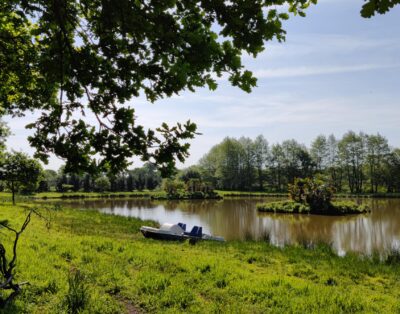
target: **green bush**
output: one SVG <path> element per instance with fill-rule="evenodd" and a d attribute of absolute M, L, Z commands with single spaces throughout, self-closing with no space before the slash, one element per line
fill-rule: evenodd
<path fill-rule="evenodd" d="M 101 192 L 109 191 L 111 189 L 111 185 L 110 181 L 107 177 L 103 176 L 98 178 L 94 181 L 96 191 Z"/>
<path fill-rule="evenodd" d="M 257 210 L 260 211 L 266 212 L 285 213 L 310 213 L 311 210 L 309 206 L 306 204 L 290 200 L 288 201 L 279 201 L 267 203 L 257 204 Z"/>
<path fill-rule="evenodd" d="M 295 178 L 294 183 L 288 185 L 289 198 L 297 203 L 308 204 L 311 210 L 316 210 L 321 211 L 325 210 L 328 211 L 331 206 L 331 201 L 333 197 L 334 192 L 334 188 L 328 184 L 324 184 L 322 180 L 317 179 L 313 178 L 307 178 L 303 179 L 299 178 Z"/>
<path fill-rule="evenodd" d="M 350 201 L 335 201 L 331 203 L 331 210 L 333 213 L 340 214 L 352 214 L 365 213 L 370 211 L 370 208 L 366 205 L 359 205 L 354 202 Z"/>

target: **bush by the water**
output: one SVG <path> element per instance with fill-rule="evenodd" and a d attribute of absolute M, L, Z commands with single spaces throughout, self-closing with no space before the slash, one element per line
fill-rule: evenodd
<path fill-rule="evenodd" d="M 368 212 L 369 208 L 365 205 L 359 205 L 350 201 L 338 201 L 332 202 L 334 191 L 333 187 L 327 184 L 325 184 L 320 180 L 312 178 L 308 178 L 302 179 L 296 178 L 293 184 L 290 184 L 288 188 L 290 200 L 266 203 L 257 205 L 257 209 L 260 211 L 280 213 L 307 213 L 318 214 L 335 215 L 356 214 Z"/>
<path fill-rule="evenodd" d="M 312 210 L 328 210 L 331 204 L 334 192 L 334 188 L 330 185 L 325 183 L 321 180 L 313 178 L 307 178 L 303 179 L 299 178 L 295 178 L 294 183 L 288 185 L 289 198 L 297 203 L 307 204 Z"/>
<path fill-rule="evenodd" d="M 165 179 L 162 184 L 162 188 L 167 196 L 162 198 L 173 199 L 215 199 L 220 197 L 214 190 L 212 186 L 209 182 L 204 182 L 199 179 L 189 179 L 185 182 L 177 179 Z"/>

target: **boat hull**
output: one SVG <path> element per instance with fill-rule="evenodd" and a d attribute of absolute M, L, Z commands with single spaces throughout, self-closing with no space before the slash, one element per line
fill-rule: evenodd
<path fill-rule="evenodd" d="M 145 230 L 141 229 L 141 231 L 144 237 L 149 238 L 161 240 L 176 241 L 181 241 L 185 240 L 185 237 L 183 235 L 179 235 L 163 233 L 158 232 L 154 231 Z"/>
<path fill-rule="evenodd" d="M 161 240 L 176 241 L 183 241 L 188 239 L 190 243 L 195 243 L 200 240 L 206 240 L 219 241 L 224 242 L 224 238 L 220 237 L 213 236 L 206 234 L 201 233 L 201 226 L 199 232 L 185 232 L 184 229 L 176 228 L 176 225 L 164 224 L 160 229 L 146 226 L 142 226 L 140 229 L 144 237 L 149 238 Z"/>

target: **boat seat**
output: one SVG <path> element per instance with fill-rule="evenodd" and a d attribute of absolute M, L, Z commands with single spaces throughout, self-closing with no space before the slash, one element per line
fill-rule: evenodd
<path fill-rule="evenodd" d="M 186 231 L 186 224 L 182 223 L 179 222 L 178 225 L 179 226 L 185 231 Z"/>
<path fill-rule="evenodd" d="M 201 237 L 202 235 L 202 227 L 194 226 L 190 232 L 191 233 L 185 233 L 188 234 L 190 236 Z"/>

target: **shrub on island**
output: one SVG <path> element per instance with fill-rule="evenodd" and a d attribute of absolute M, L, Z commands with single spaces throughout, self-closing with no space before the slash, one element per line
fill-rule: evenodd
<path fill-rule="evenodd" d="M 185 200 L 183 199 L 220 199 L 221 197 L 214 190 L 211 184 L 203 181 L 199 179 L 189 179 L 185 182 L 181 180 L 177 179 L 164 179 L 162 184 L 162 188 L 165 193 L 165 195 L 158 197 L 151 197 L 154 199 Z"/>
<path fill-rule="evenodd" d="M 320 214 L 327 215 L 336 215 L 357 214 L 369 212 L 371 210 L 365 205 L 360 205 L 351 201 L 332 201 L 334 193 L 334 189 L 330 186 L 317 179 L 311 178 L 300 179 L 296 178 L 293 184 L 289 184 L 289 200 L 257 204 L 257 210 L 263 212 L 286 213 Z"/>

